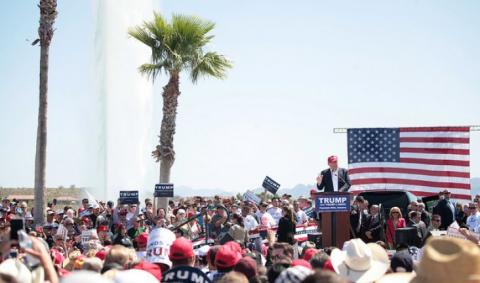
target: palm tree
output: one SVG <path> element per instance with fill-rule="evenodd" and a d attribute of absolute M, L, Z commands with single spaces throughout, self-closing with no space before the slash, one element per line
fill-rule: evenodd
<path fill-rule="evenodd" d="M 47 96 L 48 87 L 49 49 L 54 32 L 53 26 L 57 13 L 56 9 L 57 5 L 57 0 L 40 0 L 39 6 L 40 12 L 40 16 L 38 32 L 39 38 L 32 43 L 33 46 L 40 41 L 40 68 L 39 91 L 39 106 L 37 132 L 35 164 L 35 175 L 34 192 L 35 196 L 34 207 L 34 220 L 36 224 L 42 224 L 44 220 L 45 177 L 46 171 L 46 156 L 47 134 L 47 105 L 48 101 Z"/>
<path fill-rule="evenodd" d="M 201 76 L 208 76 L 223 79 L 227 69 L 232 67 L 231 62 L 218 53 L 205 50 L 205 46 L 211 41 L 214 36 L 208 33 L 213 30 L 215 24 L 195 16 L 173 15 L 170 23 L 159 14 L 155 12 L 153 20 L 142 25 L 134 27 L 129 30 L 129 35 L 151 48 L 151 62 L 141 65 L 139 71 L 153 80 L 162 73 L 169 76 L 168 82 L 163 88 L 163 115 L 160 132 L 160 142 L 152 153 L 153 157 L 160 163 L 160 183 L 169 183 L 171 168 L 175 160 L 175 154 L 173 140 L 175 134 L 178 99 L 180 92 L 179 86 L 180 74 L 183 70 L 188 72 L 192 82 L 196 83 Z M 161 207 L 166 208 L 168 199 L 162 197 L 157 203 L 157 208 Z"/>

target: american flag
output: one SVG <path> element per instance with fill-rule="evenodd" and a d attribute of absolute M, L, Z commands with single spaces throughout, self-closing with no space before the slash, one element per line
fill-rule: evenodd
<path fill-rule="evenodd" d="M 400 189 L 407 190 L 418 196 L 427 196 L 435 194 L 447 188 L 452 194 L 452 198 L 471 200 L 470 185 L 470 159 L 469 141 L 470 127 L 410 127 L 408 128 L 356 128 L 348 129 L 348 154 L 349 172 L 352 183 L 351 191 L 357 192 L 367 190 Z"/>

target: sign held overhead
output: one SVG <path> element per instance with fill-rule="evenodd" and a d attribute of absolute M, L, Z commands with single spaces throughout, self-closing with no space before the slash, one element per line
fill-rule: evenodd
<path fill-rule="evenodd" d="M 276 193 L 281 185 L 275 181 L 268 176 L 266 176 L 263 182 L 262 187 L 273 194 L 277 194 Z"/>

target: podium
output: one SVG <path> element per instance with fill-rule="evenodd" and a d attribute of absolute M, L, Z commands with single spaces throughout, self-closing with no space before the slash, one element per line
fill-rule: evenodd
<path fill-rule="evenodd" d="M 323 247 L 333 246 L 338 247 L 341 249 L 345 241 L 350 240 L 350 203 L 351 195 L 347 192 L 319 192 L 315 194 L 315 206 L 316 212 L 321 214 L 321 221 L 322 243 Z"/>

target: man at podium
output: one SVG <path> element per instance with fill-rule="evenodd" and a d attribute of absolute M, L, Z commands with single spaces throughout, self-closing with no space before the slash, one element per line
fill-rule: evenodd
<path fill-rule="evenodd" d="M 328 159 L 328 164 L 329 168 L 322 171 L 317 178 L 317 189 L 321 191 L 322 189 L 326 192 L 345 192 L 349 190 L 351 184 L 347 169 L 341 168 L 338 167 L 338 160 L 337 156 L 329 156 Z"/>

